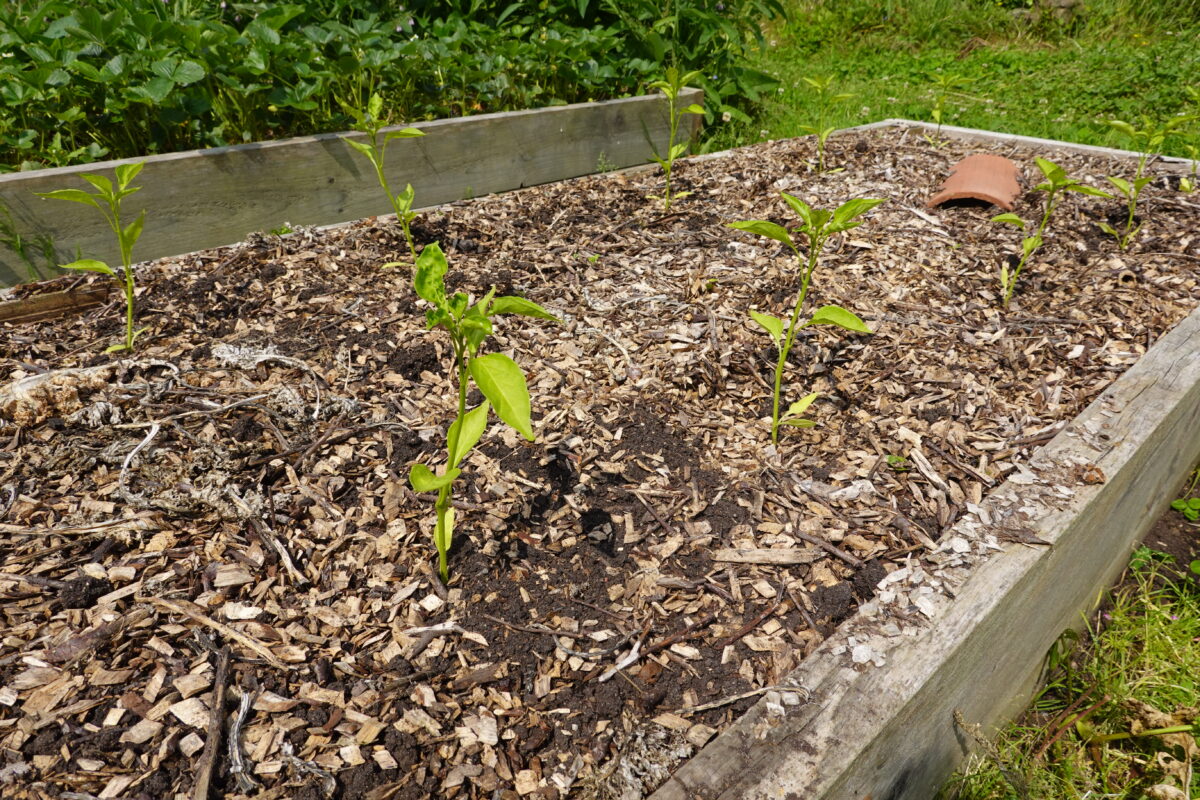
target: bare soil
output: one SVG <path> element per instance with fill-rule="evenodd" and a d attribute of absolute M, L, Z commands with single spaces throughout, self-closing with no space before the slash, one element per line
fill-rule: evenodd
<path fill-rule="evenodd" d="M 816 174 L 809 141 L 773 142 L 679 165 L 676 189 L 692 192 L 667 214 L 646 195 L 662 192 L 657 172 L 596 176 L 428 211 L 414 227 L 419 244 L 441 241 L 458 291 L 523 294 L 561 316 L 563 324 L 503 318 L 492 344 L 527 370 L 539 440 L 530 444 L 495 420 L 461 477 L 450 586 L 435 578 L 431 497 L 412 493 L 405 478 L 414 460 L 438 467 L 454 403 L 445 335 L 427 329 L 407 270 L 379 270 L 405 250 L 391 218 L 283 237 L 256 235 L 233 247 L 148 264 L 139 271 L 138 320 L 150 328 L 132 357 L 102 353 L 121 334 L 121 310 L 113 305 L 76 318 L 2 326 L 4 385 L 0 390 L 0 779 L 5 797 L 167 798 L 205 779 L 225 798 L 640 797 L 796 666 L 897 569 L 928 566 L 932 591 L 944 533 L 1194 306 L 1200 291 L 1200 199 L 1177 193 L 1166 176 L 1148 187 L 1134 244 L 1123 254 L 1095 225 L 1120 209 L 1097 198 L 1067 195 L 1008 309 L 998 306 L 997 268 L 1020 249 L 1020 236 L 984 206 L 923 207 L 953 163 L 971 152 L 992 151 L 1016 159 L 1031 186 L 1035 154 L 1050 158 L 1093 186 L 1131 165 L 1078 155 L 924 140 L 912 132 L 886 131 L 831 140 L 832 173 Z M 819 327 L 802 331 L 789 360 L 785 398 L 821 392 L 810 414 L 820 425 L 768 440 L 774 347 L 747 319 L 748 308 L 786 316 L 799 285 L 795 261 L 777 244 L 729 229 L 725 223 L 754 217 L 794 225 L 779 190 L 829 209 L 855 196 L 888 199 L 823 254 L 806 311 L 834 302 L 860 314 L 872 336 Z M 886 607 L 906 624 L 921 620 L 919 596 L 890 586 Z M 1027 192 L 1016 211 L 1036 222 L 1042 196 Z M 68 278 L 20 290 L 26 295 L 79 282 Z M 227 648 L 232 664 L 220 688 L 216 665 Z"/>

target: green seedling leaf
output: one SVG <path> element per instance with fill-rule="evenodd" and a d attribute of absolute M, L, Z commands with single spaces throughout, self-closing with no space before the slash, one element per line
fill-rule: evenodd
<path fill-rule="evenodd" d="M 1171 503 L 1170 507 L 1174 510 L 1181 511 L 1185 510 L 1188 506 L 1187 500 L 1182 498 L 1178 498 Z"/>
<path fill-rule="evenodd" d="M 728 223 L 729 227 L 759 235 L 782 243 L 794 249 L 793 242 L 787 230 L 781 226 L 765 220 L 748 220 Z"/>
<path fill-rule="evenodd" d="M 115 168 L 115 172 L 117 179 L 119 188 L 123 190 L 126 189 L 142 170 L 144 166 L 144 162 L 138 162 L 136 163 L 119 165 Z"/>
<path fill-rule="evenodd" d="M 704 109 L 699 104 L 691 104 L 683 109 L 681 113 L 693 114 L 696 115 L 704 115 L 705 113 Z"/>
<path fill-rule="evenodd" d="M 96 188 L 103 196 L 112 196 L 114 191 L 112 183 L 107 177 L 99 175 L 83 173 L 80 176 Z"/>
<path fill-rule="evenodd" d="M 1105 233 L 1119 239 L 1120 235 L 1118 231 L 1106 222 L 1099 222 L 1098 227 Z"/>
<path fill-rule="evenodd" d="M 375 145 L 369 143 L 361 142 L 346 137 L 343 141 L 375 163 L 377 157 Z"/>
<path fill-rule="evenodd" d="M 1034 235 L 1023 239 L 1022 246 L 1023 255 L 1026 259 L 1036 250 L 1042 245 L 1043 241 L 1041 235 Z"/>
<path fill-rule="evenodd" d="M 858 198 L 848 201 L 835 210 L 833 217 L 834 226 L 846 224 L 884 202 L 884 199 L 864 198 Z"/>
<path fill-rule="evenodd" d="M 109 267 L 106 263 L 93 259 L 80 259 L 70 263 L 61 265 L 61 268 L 67 269 L 96 272 L 106 274 L 113 277 L 117 277 L 116 272 Z"/>
<path fill-rule="evenodd" d="M 494 353 L 471 359 L 469 366 L 471 375 L 479 389 L 490 402 L 499 417 L 530 441 L 535 439 L 531 423 L 531 405 L 525 377 L 520 368 L 509 356 L 499 353 Z"/>
<path fill-rule="evenodd" d="M 820 227 L 820 225 L 814 225 L 814 217 L 812 208 L 803 201 L 785 192 L 781 192 L 782 197 L 797 214 L 804 223 L 806 228 Z"/>
<path fill-rule="evenodd" d="M 131 247 L 137 242 L 141 235 L 143 230 L 145 218 L 145 211 L 143 210 L 124 230 L 122 234 L 126 247 Z"/>
<path fill-rule="evenodd" d="M 1066 190 L 1086 195 L 1111 199 L 1115 198 L 1112 194 L 1103 190 L 1081 184 L 1076 183 L 1068 187 Z"/>
<path fill-rule="evenodd" d="M 456 468 L 478 441 L 486 429 L 490 405 L 486 400 L 478 406 L 465 414 L 463 418 L 454 420 L 448 432 L 448 441 L 454 448 L 449 454 L 449 464 Z"/>
<path fill-rule="evenodd" d="M 40 193 L 35 193 L 37 196 L 50 199 L 57 199 L 86 204 L 98 208 L 100 208 L 94 196 L 87 192 L 77 189 L 63 189 Z"/>
<path fill-rule="evenodd" d="M 1190 562 L 1189 566 L 1189 570 L 1195 574 L 1200 575 L 1200 560 L 1194 560 Z"/>
<path fill-rule="evenodd" d="M 777 346 L 782 339 L 784 322 L 782 320 L 773 316 L 760 313 L 750 309 L 749 314 L 753 320 L 771 335 Z"/>
<path fill-rule="evenodd" d="M 513 296 L 502 296 L 494 300 L 488 312 L 492 315 L 505 314 L 516 314 L 531 317 L 559 321 L 557 317 L 539 305 L 524 298 Z"/>
<path fill-rule="evenodd" d="M 1020 229 L 1025 229 L 1025 221 L 1020 217 L 1013 213 L 1003 213 L 992 218 L 992 222 L 999 222 L 1013 225 Z"/>
<path fill-rule="evenodd" d="M 1039 169 L 1051 184 L 1058 186 L 1068 181 L 1068 179 L 1064 170 L 1060 167 L 1052 162 L 1040 157 L 1035 157 L 1035 162 Z"/>
<path fill-rule="evenodd" d="M 791 404 L 783 416 L 786 418 L 800 417 L 812 404 L 820 395 L 819 393 L 811 393 Z"/>
<path fill-rule="evenodd" d="M 449 485 L 461 474 L 461 470 L 454 468 L 448 468 L 445 474 L 437 476 L 424 464 L 416 463 L 410 468 L 409 481 L 415 491 L 424 492 L 439 491 L 445 486 Z"/>
<path fill-rule="evenodd" d="M 833 305 L 827 305 L 816 310 L 805 326 L 825 324 L 836 326 L 851 331 L 871 334 L 871 331 L 861 319 L 853 313 L 839 306 Z"/>
<path fill-rule="evenodd" d="M 419 296 L 441 309 L 445 309 L 447 305 L 445 294 L 444 279 L 448 266 L 445 256 L 438 243 L 434 242 L 425 247 L 415 263 L 414 288 Z"/>
<path fill-rule="evenodd" d="M 1189 498 L 1187 501 L 1187 507 L 1196 510 L 1200 510 L 1200 498 Z"/>
<path fill-rule="evenodd" d="M 1131 138 L 1137 138 L 1138 132 L 1131 124 L 1123 121 L 1114 119 L 1106 122 L 1112 128 Z"/>
<path fill-rule="evenodd" d="M 1133 188 L 1129 182 L 1119 177 L 1111 176 L 1105 176 L 1106 179 L 1112 184 L 1124 195 L 1128 198 L 1133 192 Z"/>
<path fill-rule="evenodd" d="M 813 420 L 802 418 L 785 418 L 780 421 L 781 426 L 782 425 L 799 428 L 811 428 L 816 427 L 817 423 Z"/>
<path fill-rule="evenodd" d="M 394 139 L 411 138 L 421 137 L 426 136 L 424 132 L 418 129 L 411 127 L 407 127 L 400 130 L 390 131 L 385 134 L 384 141 L 390 141 Z"/>

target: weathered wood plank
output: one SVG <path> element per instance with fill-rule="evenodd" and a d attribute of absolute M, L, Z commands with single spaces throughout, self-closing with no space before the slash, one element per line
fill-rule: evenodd
<path fill-rule="evenodd" d="M 29 237 L 43 233 L 51 238 L 63 261 L 72 259 L 77 247 L 85 256 L 114 262 L 118 259 L 110 230 L 93 208 L 38 198 L 32 193 L 83 186 L 79 173 L 109 173 L 115 165 L 143 159 L 145 166 L 136 183 L 144 188 L 127 199 L 128 218 L 146 208 L 148 221 L 134 255 L 140 261 L 238 242 L 249 232 L 276 228 L 286 221 L 296 225 L 328 225 L 392 212 L 368 162 L 342 141 L 362 134 L 330 134 L 0 176 L 0 202 L 9 209 L 19 232 Z M 575 177 L 607 168 L 623 168 L 651 161 L 651 143 L 662 152 L 668 133 L 665 102 L 661 94 L 611 101 L 416 123 L 427 136 L 393 141 L 388 145 L 387 172 L 394 191 L 411 182 L 421 207 Z M 13 252 L 0 247 L 0 286 L 20 283 L 25 270 Z M 684 90 L 685 103 L 702 102 L 699 89 Z"/>
<path fill-rule="evenodd" d="M 978 567 L 952 600 L 942 599 L 919 631 L 899 639 L 886 653 L 885 668 L 855 666 L 845 648 L 848 630 L 869 636 L 870 622 L 856 616 L 788 678 L 808 690 L 809 703 L 796 707 L 761 702 L 678 771 L 651 800 L 798 798 L 920 800 L 931 797 L 971 744 L 954 726 L 953 711 L 960 710 L 967 721 L 989 726 L 1008 718 L 1028 700 L 1047 650 L 1064 629 L 1081 625 L 1083 614 L 1126 564 L 1131 549 L 1172 499 L 1176 480 L 1200 457 L 1200 316 L 1198 309 L 1157 343 L 1030 462 L 1037 480 L 1005 483 L 984 501 L 1052 545 L 1044 548 L 1014 544 Z M 973 517 L 957 525 L 953 532 L 976 538 L 988 528 Z M 1095 465 L 1108 478 L 1096 486 L 1081 477 L 1080 465 Z"/>
<path fill-rule="evenodd" d="M 63 291 L 41 294 L 0 303 L 0 322 L 11 323 L 23 323 L 64 316 L 104 304 L 110 293 L 112 287 L 102 286 L 95 288 Z"/>

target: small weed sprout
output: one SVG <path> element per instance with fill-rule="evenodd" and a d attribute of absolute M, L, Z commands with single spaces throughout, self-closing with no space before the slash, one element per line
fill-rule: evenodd
<path fill-rule="evenodd" d="M 1193 496 L 1200 481 L 1200 467 L 1196 467 L 1190 474 L 1190 482 L 1187 489 L 1183 492 L 1182 496 L 1172 501 L 1171 508 L 1181 514 L 1190 521 L 1194 522 L 1200 520 L 1200 497 Z"/>
<path fill-rule="evenodd" d="M 791 233 L 786 228 L 766 220 L 752 220 L 729 223 L 730 227 L 759 235 L 780 242 L 792 250 L 801 273 L 801 286 L 786 329 L 782 319 L 751 310 L 749 316 L 771 336 L 778 350 L 778 357 L 774 375 L 771 440 L 777 443 L 780 425 L 802 428 L 813 427 L 816 423 L 802 416 L 819 394 L 812 393 L 791 404 L 781 417 L 780 411 L 782 378 L 788 355 L 798 330 L 815 325 L 833 325 L 853 332 L 872 333 L 863 321 L 853 313 L 839 306 L 829 304 L 818 309 L 801 325 L 799 321 L 819 255 L 830 237 L 861 225 L 856 219 L 885 200 L 863 198 L 849 200 L 834 211 L 812 208 L 801 200 L 786 193 L 780 194 L 800 217 L 801 223 L 795 230 L 795 234 L 803 234 L 807 240 L 807 255 L 802 255 Z"/>
<path fill-rule="evenodd" d="M 1124 198 L 1127 206 L 1127 219 L 1123 230 L 1119 231 L 1105 221 L 1098 224 L 1102 230 L 1115 238 L 1121 251 L 1125 250 L 1142 225 L 1135 222 L 1136 209 L 1141 192 L 1154 178 L 1144 175 L 1146 165 L 1150 157 L 1158 153 L 1166 137 L 1174 130 L 1191 121 L 1190 117 L 1178 116 L 1159 126 L 1144 117 L 1141 128 L 1135 128 L 1132 124 L 1119 120 L 1109 120 L 1107 124 L 1128 138 L 1133 147 L 1139 154 L 1136 171 L 1132 181 L 1114 176 L 1106 176 L 1106 180 L 1116 188 L 1118 194 L 1104 193 L 1105 198 L 1116 199 L 1118 195 Z"/>
<path fill-rule="evenodd" d="M 660 154 L 651 141 L 652 157 L 663 168 L 665 184 L 664 192 L 661 198 L 652 195 L 650 199 L 662 199 L 665 211 L 669 211 L 672 201 L 686 197 L 690 192 L 671 193 L 671 179 L 674 162 L 687 152 L 688 142 L 676 142 L 682 117 L 686 114 L 703 115 L 705 111 L 697 104 L 691 104 L 685 107 L 680 108 L 680 96 L 684 88 L 701 75 L 699 71 L 680 73 L 675 67 L 668 67 L 665 72 L 665 79 L 651 82 L 649 87 L 662 91 L 668 102 L 668 113 L 669 135 L 665 154 Z"/>
<path fill-rule="evenodd" d="M 827 123 L 828 113 L 833 104 L 843 102 L 854 97 L 853 93 L 840 93 L 836 92 L 833 84 L 834 80 L 833 76 L 815 77 L 816 78 L 805 77 L 801 79 L 814 90 L 817 102 L 817 117 L 815 125 L 802 125 L 798 127 L 800 131 L 813 134 L 817 137 L 818 154 L 818 172 L 825 172 L 825 154 L 827 138 L 834 132 L 835 127 Z"/>
<path fill-rule="evenodd" d="M 1180 178 L 1179 185 L 1180 191 L 1191 194 L 1197 187 L 1197 169 L 1200 164 L 1200 148 L 1196 145 L 1186 145 L 1185 150 L 1191 163 L 1191 169 L 1190 174 Z"/>
<path fill-rule="evenodd" d="M 423 131 L 410 127 L 388 131 L 380 142 L 379 132 L 390 123 L 382 115 L 383 100 L 381 94 L 375 93 L 370 98 L 366 110 L 343 103 L 345 110 L 354 118 L 356 130 L 365 134 L 370 142 L 361 142 L 346 138 L 345 142 L 368 158 L 375 169 L 378 181 L 383 189 L 402 228 L 412 261 L 417 259 L 414 241 L 411 232 L 411 223 L 416 216 L 412 210 L 415 194 L 412 184 L 407 184 L 403 192 L 396 194 L 392 191 L 384 171 L 384 164 L 387 144 L 394 139 L 424 137 Z M 392 266 L 397 262 L 392 262 L 384 266 Z"/>
<path fill-rule="evenodd" d="M 434 306 L 426 312 L 427 329 L 444 328 L 450 336 L 453 348 L 457 394 L 457 414 L 449 429 L 447 440 L 448 459 L 443 475 L 435 475 L 426 465 L 418 463 L 410 467 L 409 480 L 415 492 L 437 492 L 434 542 L 439 558 L 439 572 L 444 583 L 449 580 L 447 560 L 454 530 L 454 510 L 451 504 L 454 481 L 461 472 L 459 465 L 481 437 L 487 426 L 489 409 L 528 440 L 534 439 L 531 421 L 531 404 L 525 377 L 519 366 L 508 356 L 501 353 L 478 355 L 479 348 L 493 330 L 492 317 L 503 314 L 516 314 L 557 321 L 556 317 L 537 304 L 523 298 L 510 296 L 494 297 L 495 287 L 471 306 L 468 296 L 461 292 L 447 298 L 443 280 L 449 266 L 438 242 L 423 248 L 415 263 L 414 286 L 419 296 Z M 473 409 L 467 410 L 467 397 L 472 380 L 485 399 Z"/>
<path fill-rule="evenodd" d="M 930 76 L 936 86 L 933 108 L 931 114 L 933 119 L 937 126 L 935 138 L 940 140 L 941 130 L 946 102 L 951 93 L 963 88 L 975 80 L 959 74 L 944 74 L 934 73 Z"/>
<path fill-rule="evenodd" d="M 77 189 L 65 189 L 36 194 L 41 197 L 75 202 L 95 207 L 104 217 L 117 238 L 124 274 L 119 274 L 103 261 L 83 258 L 60 266 L 64 269 L 96 272 L 109 275 L 121 285 L 126 301 L 126 325 L 124 342 L 107 347 L 105 352 L 132 351 L 136 338 L 148 328 L 134 329 L 135 278 L 132 267 L 132 249 L 142 233 L 145 216 L 145 209 L 128 225 L 123 225 L 121 218 L 121 205 L 124 198 L 138 191 L 142 187 L 130 187 L 131 183 L 145 165 L 140 162 L 115 167 L 116 187 L 107 177 L 85 173 L 80 176 L 95 188 L 95 193 Z"/>
<path fill-rule="evenodd" d="M 1045 231 L 1063 192 L 1076 192 L 1094 196 L 1109 197 L 1106 192 L 1082 184 L 1068 177 L 1061 167 L 1039 156 L 1035 160 L 1046 181 L 1035 186 L 1036 190 L 1046 193 L 1046 204 L 1042 218 L 1034 234 L 1022 239 L 1022 256 L 1016 268 L 1010 273 L 1007 263 L 1001 263 L 999 278 L 1003 297 L 1003 306 L 1007 309 L 1020 275 L 1029 259 L 1043 244 Z M 1024 230 L 1027 223 L 1014 213 L 1006 213 L 995 216 L 992 221 L 1010 224 Z"/>

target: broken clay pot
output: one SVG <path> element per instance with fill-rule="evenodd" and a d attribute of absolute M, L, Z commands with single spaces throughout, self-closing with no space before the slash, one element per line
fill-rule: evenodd
<path fill-rule="evenodd" d="M 1017 165 L 1008 158 L 989 154 L 974 154 L 962 160 L 952 168 L 951 174 L 942 184 L 938 193 L 931 197 L 927 204 L 931 208 L 950 200 L 965 199 L 979 199 L 996 205 L 1008 211 L 1012 211 L 1014 201 L 1020 193 Z"/>

